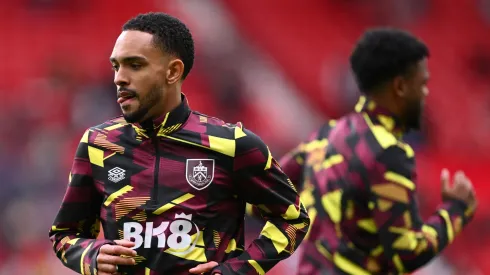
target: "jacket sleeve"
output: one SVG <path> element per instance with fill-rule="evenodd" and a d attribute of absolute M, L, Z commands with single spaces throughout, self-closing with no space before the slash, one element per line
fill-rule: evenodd
<path fill-rule="evenodd" d="M 302 181 L 302 166 L 304 162 L 305 153 L 304 150 L 304 144 L 302 143 L 292 150 L 286 154 L 280 159 L 279 164 L 282 170 L 289 178 L 295 187 L 298 192 L 302 189 L 300 185 Z M 255 217 L 260 217 L 260 212 L 258 208 L 250 204 L 247 204 L 246 212 L 248 216 Z"/>
<path fill-rule="evenodd" d="M 310 134 L 308 139 L 297 146 L 284 155 L 279 161 L 279 164 L 282 170 L 289 178 L 302 197 L 306 187 L 306 193 L 310 193 L 311 189 L 309 183 L 304 180 L 304 166 L 307 165 L 314 166 L 315 164 L 322 163 L 328 143 L 325 137 L 335 124 L 335 120 L 330 120 L 319 129 Z M 246 209 L 248 215 L 255 217 L 259 216 L 259 212 L 257 208 L 248 204 Z M 307 201 L 303 201 L 307 209 L 314 203 L 309 200 L 310 196 L 306 194 Z M 318 139 L 320 134 L 323 139 Z M 308 154 L 311 157 L 308 159 Z"/>
<path fill-rule="evenodd" d="M 378 178 L 370 186 L 372 196 L 370 204 L 382 247 L 383 254 L 388 262 L 401 273 L 411 272 L 426 264 L 451 243 L 473 216 L 474 209 L 469 208 L 463 201 L 444 201 L 433 214 L 424 222 L 420 218 L 416 197 L 416 182 L 415 163 L 412 149 L 407 145 L 398 144 L 387 148 L 378 158 L 380 173 L 376 173 Z"/>
<path fill-rule="evenodd" d="M 280 159 L 279 163 L 283 171 L 290 179 L 295 186 L 297 190 L 301 190 L 302 172 L 302 168 L 305 161 L 305 145 L 306 144 L 302 143 L 286 154 Z"/>
<path fill-rule="evenodd" d="M 107 243 L 112 243 L 111 241 L 103 240 L 96 240 L 99 233 L 100 223 L 99 216 L 102 200 L 100 193 L 96 190 L 91 170 L 90 152 L 91 148 L 88 144 L 90 130 L 87 130 L 79 143 L 73 163 L 69 178 L 69 183 L 59 211 L 49 232 L 49 237 L 52 242 L 55 253 L 65 266 L 81 274 L 88 275 L 96 274 L 96 258 L 100 247 Z"/>
<path fill-rule="evenodd" d="M 285 173 L 291 180 L 298 191 L 302 202 L 307 211 L 310 221 L 310 227 L 312 226 L 316 219 L 317 214 L 315 194 L 316 192 L 315 187 L 311 182 L 309 172 L 304 173 L 305 168 L 310 169 L 322 164 L 324 162 L 328 141 L 324 136 L 320 139 L 319 135 L 324 134 L 331 129 L 331 121 L 330 124 L 326 124 L 317 131 L 311 134 L 307 142 L 302 143 L 282 157 L 279 162 L 281 167 Z M 309 230 L 304 240 L 309 238 L 310 232 Z M 252 208 L 257 212 L 256 207 Z"/>
<path fill-rule="evenodd" d="M 243 130 L 243 137 L 236 140 L 236 152 L 234 160 L 234 170 L 238 192 L 243 200 L 257 207 L 266 221 L 265 225 L 260 234 L 242 254 L 223 263 L 212 271 L 226 275 L 231 274 L 264 274 L 272 268 L 279 262 L 289 257 L 297 248 L 303 239 L 309 227 L 310 221 L 293 184 L 284 173 L 272 156 L 267 146 L 255 135 L 251 131 Z"/>

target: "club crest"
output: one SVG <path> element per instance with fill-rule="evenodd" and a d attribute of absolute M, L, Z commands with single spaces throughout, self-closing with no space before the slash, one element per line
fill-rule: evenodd
<path fill-rule="evenodd" d="M 188 183 L 194 188 L 198 190 L 201 190 L 207 187 L 211 184 L 214 177 L 215 163 L 215 159 L 187 159 L 186 166 L 186 178 Z"/>

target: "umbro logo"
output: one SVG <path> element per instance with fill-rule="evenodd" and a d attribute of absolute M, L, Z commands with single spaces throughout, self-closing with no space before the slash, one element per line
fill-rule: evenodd
<path fill-rule="evenodd" d="M 123 169 L 118 167 L 115 167 L 108 171 L 108 179 L 113 182 L 116 183 L 124 179 L 125 179 L 125 172 L 127 172 Z"/>

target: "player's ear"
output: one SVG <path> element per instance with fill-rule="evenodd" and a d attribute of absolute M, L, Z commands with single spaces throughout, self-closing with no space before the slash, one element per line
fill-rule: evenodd
<path fill-rule="evenodd" d="M 171 60 L 170 60 L 166 74 L 167 85 L 168 84 L 173 84 L 181 80 L 184 72 L 184 66 L 183 62 L 179 59 L 173 59 Z"/>
<path fill-rule="evenodd" d="M 406 80 L 403 76 L 396 76 L 393 81 L 392 86 L 393 84 L 393 88 L 397 97 L 404 98 L 407 96 L 408 88 L 407 90 L 408 86 Z"/>

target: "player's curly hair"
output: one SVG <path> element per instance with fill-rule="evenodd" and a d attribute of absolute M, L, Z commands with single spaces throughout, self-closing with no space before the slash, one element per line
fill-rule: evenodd
<path fill-rule="evenodd" d="M 429 49 L 424 43 L 409 33 L 401 30 L 390 28 L 377 28 L 366 31 L 357 43 L 350 57 L 350 64 L 360 90 L 365 94 L 371 93 L 374 89 L 398 76 L 407 75 L 416 63 L 429 56 Z"/>
<path fill-rule="evenodd" d="M 194 42 L 191 34 L 187 26 L 178 19 L 167 14 L 159 12 L 151 12 L 149 13 L 141 14 L 127 21 L 122 28 L 123 31 L 132 30 L 140 31 L 152 34 L 154 37 L 155 44 L 161 48 L 165 53 L 174 55 L 182 60 L 184 67 L 182 79 L 185 79 L 189 73 L 194 63 Z"/>

